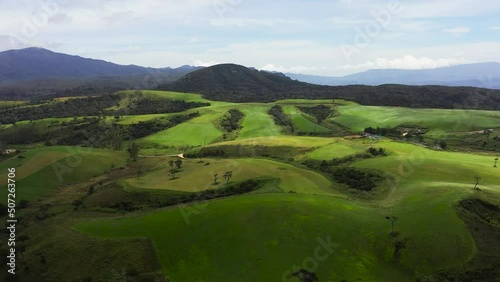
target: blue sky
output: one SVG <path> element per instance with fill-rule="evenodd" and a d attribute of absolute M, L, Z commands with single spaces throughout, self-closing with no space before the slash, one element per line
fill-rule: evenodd
<path fill-rule="evenodd" d="M 174 67 L 187 64 L 204 66 L 228 62 L 269 70 L 322 75 L 343 75 L 376 68 L 423 69 L 466 63 L 500 61 L 500 3 L 488 0 L 416 0 L 412 1 L 358 0 L 323 1 L 319 0 L 256 1 L 244 0 L 178 0 L 108 1 L 90 0 L 86 1 L 68 0 L 0 0 L 0 51 L 35 46 L 65 53 L 100 59 L 122 64 L 134 64 L 153 67 Z"/>

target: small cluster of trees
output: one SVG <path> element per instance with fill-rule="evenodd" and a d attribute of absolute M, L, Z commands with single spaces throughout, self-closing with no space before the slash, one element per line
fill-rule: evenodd
<path fill-rule="evenodd" d="M 364 129 L 364 133 L 372 134 L 376 135 L 385 136 L 400 136 L 401 134 L 401 132 L 395 128 L 384 128 L 378 127 L 374 128 L 372 127 L 368 127 Z"/>
<path fill-rule="evenodd" d="M 274 105 L 268 112 L 268 114 L 272 116 L 276 125 L 283 127 L 289 127 L 291 132 L 292 132 L 293 134 L 294 130 L 293 124 L 289 116 L 284 113 L 282 107 L 279 105 Z"/>
<path fill-rule="evenodd" d="M 232 177 L 232 171 L 227 171 L 223 174 L 223 178 L 226 180 L 226 184 L 229 183 L 229 182 Z M 217 173 L 216 172 L 213 176 L 213 185 L 215 185 L 219 184 L 218 180 L 219 178 L 219 174 Z"/>
<path fill-rule="evenodd" d="M 181 169 L 182 163 L 183 163 L 181 159 L 178 159 L 174 161 L 172 160 L 169 161 L 170 171 L 169 169 L 169 174 L 172 180 L 175 179 L 176 173 Z"/>
<path fill-rule="evenodd" d="M 299 107 L 299 109 L 303 112 L 308 114 L 316 118 L 318 124 L 322 123 L 325 119 L 331 116 L 334 112 L 330 107 L 323 105 L 316 105 L 318 106 L 310 107 Z"/>
<path fill-rule="evenodd" d="M 225 117 L 220 123 L 221 126 L 225 131 L 230 132 L 240 129 L 240 121 L 243 119 L 244 115 L 240 110 L 236 109 L 230 109 Z"/>

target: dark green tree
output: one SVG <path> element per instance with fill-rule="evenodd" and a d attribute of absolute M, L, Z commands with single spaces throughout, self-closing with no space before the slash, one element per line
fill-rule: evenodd
<path fill-rule="evenodd" d="M 177 171 L 175 169 L 171 169 L 169 172 L 169 174 L 171 178 L 171 180 L 175 179 L 175 176 Z"/>
<path fill-rule="evenodd" d="M 127 151 L 128 151 L 130 157 L 133 161 L 137 161 L 138 154 L 140 150 L 140 149 L 139 145 L 134 142 L 133 142 L 130 147 L 129 147 Z"/>
<path fill-rule="evenodd" d="M 394 225 L 395 223 L 398 219 L 398 217 L 394 216 L 386 216 L 386 219 L 390 221 L 391 223 L 391 232 L 394 232 Z"/>
<path fill-rule="evenodd" d="M 223 176 L 226 181 L 227 184 L 230 180 L 232 176 L 232 171 L 227 171 Z"/>
<path fill-rule="evenodd" d="M 475 181 L 475 185 L 473 189 L 474 190 L 478 190 L 478 188 L 479 190 L 478 185 L 481 179 L 481 177 L 476 175 L 477 176 L 474 176 Z"/>
<path fill-rule="evenodd" d="M 218 173 L 215 173 L 213 176 L 214 181 L 213 184 L 216 185 L 218 184 Z"/>
<path fill-rule="evenodd" d="M 180 169 L 182 164 L 182 160 L 178 159 L 175 161 L 175 164 L 178 170 L 179 169 Z"/>

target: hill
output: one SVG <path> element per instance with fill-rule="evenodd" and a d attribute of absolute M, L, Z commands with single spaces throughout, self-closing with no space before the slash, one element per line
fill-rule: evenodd
<path fill-rule="evenodd" d="M 291 79 L 282 74 L 256 70 L 233 64 L 222 64 L 198 70 L 190 73 L 175 82 L 160 85 L 159 89 L 180 92 L 201 93 L 208 99 L 221 101 L 242 102 L 270 102 L 285 99 L 341 99 L 354 101 L 366 105 L 391 106 L 400 106 L 418 108 L 447 108 L 486 109 L 495 110 L 500 109 L 500 91 L 481 88 L 465 87 L 423 86 L 411 86 L 391 84 L 376 86 L 357 85 L 343 86 L 323 86 L 306 83 Z"/>
<path fill-rule="evenodd" d="M 371 85 L 394 84 L 417 85 L 467 86 L 488 88 L 493 89 L 500 89 L 500 63 L 492 62 L 486 63 L 479 63 L 459 65 L 432 69 L 415 70 L 393 69 L 374 69 L 363 72 L 341 77 L 318 76 L 288 73 L 286 75 L 294 79 L 305 82 L 323 85 L 347 85 L 358 84 Z"/>

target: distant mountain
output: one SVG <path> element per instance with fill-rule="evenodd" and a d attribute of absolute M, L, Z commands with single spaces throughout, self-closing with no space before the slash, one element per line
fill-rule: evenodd
<path fill-rule="evenodd" d="M 100 60 L 91 59 L 54 52 L 44 49 L 35 47 L 23 49 L 0 52 L 0 82 L 40 79 L 59 78 L 88 78 L 106 76 L 130 76 L 153 73 L 166 73 L 181 72 L 185 74 L 197 68 L 185 66 L 176 69 L 168 68 L 155 69 L 132 65 L 120 65 Z"/>
<path fill-rule="evenodd" d="M 500 63 L 490 62 L 492 63 L 480 63 L 459 65 L 432 69 L 416 70 L 388 69 L 376 69 L 341 77 L 335 77 L 307 75 L 288 73 L 286 75 L 292 78 L 300 81 L 323 85 L 351 85 L 356 84 L 371 85 L 394 84 L 417 85 L 467 86 L 495 89 L 500 89 Z"/>
<path fill-rule="evenodd" d="M 429 86 L 413 86 L 390 84 L 378 86 L 355 85 L 345 86 L 324 86 L 307 83 L 294 80 L 280 73 L 273 73 L 265 71 L 261 71 L 234 64 L 222 64 L 201 69 L 190 73 L 174 82 L 160 85 L 158 89 L 182 92 L 199 93 L 212 100 L 239 102 L 270 102 L 283 99 L 345 99 L 368 105 L 397 106 L 420 108 L 456 108 L 500 110 L 500 91 L 481 88 L 463 87 Z"/>

